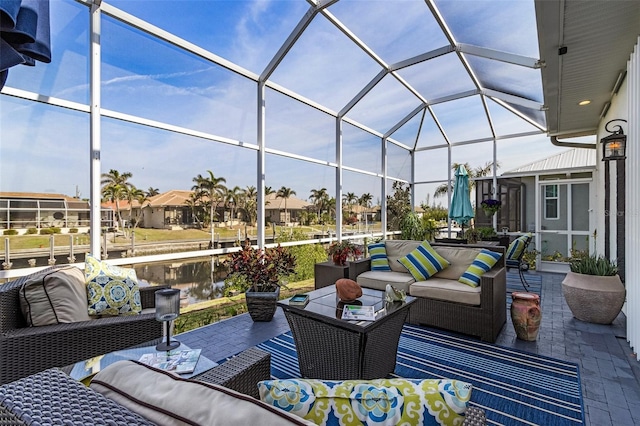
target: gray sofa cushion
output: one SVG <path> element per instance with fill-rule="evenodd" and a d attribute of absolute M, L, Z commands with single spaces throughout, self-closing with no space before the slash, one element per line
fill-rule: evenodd
<path fill-rule="evenodd" d="M 411 275 L 405 270 L 405 272 L 383 271 L 368 271 L 358 275 L 357 282 L 360 286 L 373 289 L 384 291 L 387 284 L 390 284 L 398 290 L 402 290 L 408 293 L 409 291 L 409 286 L 415 281 Z"/>
<path fill-rule="evenodd" d="M 434 274 L 434 278 L 440 278 L 456 280 L 457 281 L 472 263 L 481 250 L 473 248 L 444 247 L 434 246 L 433 248 L 443 257 L 449 261 L 450 266 Z"/>
<path fill-rule="evenodd" d="M 385 243 L 388 260 L 392 271 L 404 273 L 407 273 L 407 269 L 402 264 L 398 262 L 399 258 L 403 257 L 418 247 L 423 241 L 403 240 L 386 240 Z"/>
<path fill-rule="evenodd" d="M 426 281 L 416 282 L 410 285 L 409 293 L 411 296 L 418 297 L 449 301 L 468 305 L 479 306 L 480 304 L 481 287 L 472 287 L 454 280 L 433 277 Z"/>
<path fill-rule="evenodd" d="M 20 305 L 23 314 L 29 326 L 39 326 L 86 321 L 90 320 L 87 309 L 87 292 L 83 273 L 78 267 L 69 266 L 54 270 L 49 270 L 34 274 L 24 282 L 20 291 Z"/>

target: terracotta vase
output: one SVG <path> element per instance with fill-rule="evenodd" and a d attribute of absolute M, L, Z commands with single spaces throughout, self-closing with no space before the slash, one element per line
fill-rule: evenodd
<path fill-rule="evenodd" d="M 537 339 L 542 313 L 540 306 L 540 298 L 537 294 L 526 292 L 513 292 L 511 295 L 512 300 L 511 305 L 511 313 L 512 323 L 519 339 L 527 341 L 534 341 Z"/>

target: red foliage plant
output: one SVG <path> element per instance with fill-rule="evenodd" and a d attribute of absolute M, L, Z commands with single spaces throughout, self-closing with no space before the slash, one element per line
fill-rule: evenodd
<path fill-rule="evenodd" d="M 254 291 L 274 291 L 281 285 L 281 280 L 295 272 L 295 257 L 285 247 L 277 246 L 278 247 L 262 249 L 256 249 L 250 246 L 246 246 L 240 251 L 232 253 L 228 262 L 230 269 L 230 274 L 241 276 L 252 289 Z"/>

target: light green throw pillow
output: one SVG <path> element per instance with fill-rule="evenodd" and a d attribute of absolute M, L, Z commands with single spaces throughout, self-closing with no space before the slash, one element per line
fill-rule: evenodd
<path fill-rule="evenodd" d="M 500 253 L 484 249 L 482 249 L 470 266 L 467 269 L 458 280 L 460 282 L 468 285 L 472 287 L 477 287 L 480 283 L 481 276 L 492 268 L 497 262 L 501 258 L 502 254 Z"/>
<path fill-rule="evenodd" d="M 426 280 L 438 272 L 449 266 L 451 264 L 446 259 L 437 253 L 429 243 L 428 241 L 424 241 L 415 249 L 404 257 L 397 259 L 410 273 L 416 281 L 422 281 Z"/>
<path fill-rule="evenodd" d="M 262 401 L 310 421 L 318 425 L 344 425 L 348 424 L 381 425 L 461 425 L 464 421 L 464 417 L 471 394 L 472 385 L 461 381 L 442 379 L 396 379 L 328 381 L 305 379 L 272 380 L 258 382 L 258 388 Z"/>
<path fill-rule="evenodd" d="M 88 315 L 128 315 L 139 314 L 142 310 L 137 276 L 134 269 L 115 266 L 100 261 L 88 254 L 85 260 L 85 281 L 87 285 L 88 307 Z"/>

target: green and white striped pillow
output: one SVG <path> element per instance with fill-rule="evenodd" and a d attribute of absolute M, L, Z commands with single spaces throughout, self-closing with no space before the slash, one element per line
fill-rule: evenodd
<path fill-rule="evenodd" d="M 490 270 L 495 265 L 502 255 L 501 253 L 490 251 L 491 250 L 482 249 L 473 262 L 461 276 L 458 281 L 473 287 L 479 286 L 481 277 L 484 273 Z"/>
<path fill-rule="evenodd" d="M 386 247 L 384 241 L 368 245 L 368 250 L 370 255 L 371 261 L 371 271 L 391 271 L 388 261 L 386 251 Z"/>
<path fill-rule="evenodd" d="M 428 241 L 425 241 L 413 251 L 398 260 L 411 274 L 416 281 L 422 281 L 426 280 L 438 272 L 446 268 L 450 265 L 450 262 L 436 252 L 430 245 Z"/>

